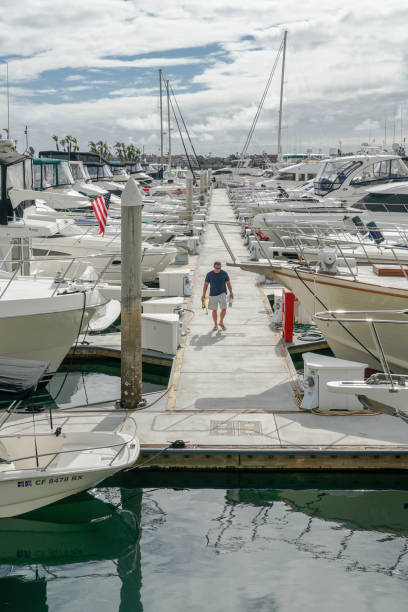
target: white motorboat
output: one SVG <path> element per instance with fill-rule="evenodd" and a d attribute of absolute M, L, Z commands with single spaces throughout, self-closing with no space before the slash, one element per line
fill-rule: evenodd
<path fill-rule="evenodd" d="M 48 375 L 53 374 L 58 368 L 78 336 L 86 327 L 97 310 L 108 302 L 97 290 L 76 287 L 65 284 L 59 285 L 49 278 L 38 278 L 21 276 L 13 278 L 0 278 L 0 356 L 24 359 L 43 359 L 50 362 Z"/>
<path fill-rule="evenodd" d="M 15 360 L 11 362 L 0 359 L 0 389 L 14 401 L 2 418 L 0 428 L 0 517 L 12 517 L 37 509 L 74 494 L 89 489 L 113 474 L 134 464 L 140 452 L 140 446 L 136 436 L 136 424 L 128 414 L 112 432 L 81 425 L 81 414 L 72 416 L 73 425 L 69 416 L 57 425 L 49 414 L 49 419 L 33 413 L 31 418 L 23 417 L 2 428 L 10 418 L 22 399 L 32 394 L 47 368 L 47 362 Z M 101 425 L 102 419 L 96 414 L 92 417 Z"/>
<path fill-rule="evenodd" d="M 82 161 L 83 165 L 86 169 L 93 183 L 102 189 L 107 191 L 116 196 L 120 196 L 124 188 L 124 185 L 114 180 L 113 174 L 107 163 L 99 155 L 88 152 L 82 152 L 72 151 L 69 153 L 65 151 L 56 151 L 48 150 L 39 152 L 39 157 L 44 158 L 61 159 L 67 161 Z"/>
<path fill-rule="evenodd" d="M 134 464 L 140 452 L 138 440 L 127 433 L 110 432 L 67 432 L 56 436 L 56 432 L 15 435 L 0 434 L 0 517 L 16 516 L 42 507 L 79 492 L 87 490 L 113 474 Z"/>
<path fill-rule="evenodd" d="M 34 255 L 42 260 L 36 269 L 32 266 L 31 273 L 37 272 L 44 276 L 61 272 L 63 263 L 58 263 L 51 260 L 47 263 L 44 258 L 45 256 L 68 257 L 81 257 L 83 269 L 87 266 L 92 265 L 98 273 L 102 273 L 102 279 L 108 282 L 121 280 L 121 245 L 120 234 L 108 235 L 102 237 L 92 233 L 87 233 L 74 236 L 60 236 L 51 238 L 33 238 L 32 243 Z M 159 272 L 163 271 L 175 258 L 177 251 L 175 247 L 167 245 L 156 245 L 144 242 L 142 246 L 142 282 L 151 281 L 157 278 Z M 106 269 L 106 264 L 113 254 L 118 254 L 112 260 Z M 95 255 L 102 255 L 106 253 L 106 259 L 99 257 L 95 258 Z"/>
<path fill-rule="evenodd" d="M 344 260 L 338 259 L 334 250 L 324 249 L 319 255 L 320 263 L 305 265 L 276 260 L 253 262 L 240 262 L 236 264 L 243 269 L 263 275 L 267 278 L 278 282 L 293 292 L 311 316 L 323 309 L 352 311 L 397 310 L 402 311 L 408 307 L 408 279 L 404 274 L 397 259 L 396 265 L 379 267 L 371 262 L 362 261 L 360 265 Z M 317 324 L 333 352 L 339 358 L 366 362 L 372 367 L 378 369 L 380 363 L 377 349 L 368 325 L 361 323 L 350 328 L 351 323 L 331 322 L 316 320 Z M 407 343 L 399 322 L 395 321 L 387 326 L 387 331 L 383 343 L 384 353 L 393 372 L 408 372 Z M 400 249 L 404 254 L 407 249 Z"/>

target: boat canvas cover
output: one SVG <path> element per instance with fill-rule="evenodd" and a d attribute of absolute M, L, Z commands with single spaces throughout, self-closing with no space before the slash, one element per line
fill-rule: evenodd
<path fill-rule="evenodd" d="M 27 360 L 4 358 L 0 358 L 0 399 L 22 399 L 29 396 L 35 391 L 40 380 L 44 375 L 49 365 L 47 361 Z"/>

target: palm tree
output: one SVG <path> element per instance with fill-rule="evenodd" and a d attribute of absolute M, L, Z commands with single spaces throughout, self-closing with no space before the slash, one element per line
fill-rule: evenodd
<path fill-rule="evenodd" d="M 60 144 L 63 148 L 64 152 L 66 151 L 66 145 L 67 143 L 65 138 L 61 138 L 63 139 L 60 139 Z"/>
<path fill-rule="evenodd" d="M 126 151 L 126 160 L 129 161 L 137 161 L 140 155 L 140 149 L 136 148 L 133 144 L 131 144 L 127 146 Z"/>
<path fill-rule="evenodd" d="M 58 141 L 59 139 L 57 135 L 53 135 L 52 138 L 55 142 L 56 144 L 56 148 L 58 152 L 59 150 L 59 145 Z"/>
<path fill-rule="evenodd" d="M 116 142 L 114 146 L 115 152 L 117 156 L 122 162 L 126 157 L 126 147 L 125 143 L 119 141 L 117 142 Z"/>
<path fill-rule="evenodd" d="M 88 145 L 91 153 L 98 154 L 99 156 L 99 152 L 97 148 L 97 144 L 93 141 L 89 141 Z"/>

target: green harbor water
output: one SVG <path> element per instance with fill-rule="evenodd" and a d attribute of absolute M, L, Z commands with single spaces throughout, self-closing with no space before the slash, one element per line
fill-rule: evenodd
<path fill-rule="evenodd" d="M 321 474 L 153 473 L 137 471 L 119 474 L 95 489 L 23 516 L 0 520 L 0 610 L 40 612 L 169 612 L 173 611 L 204 612 L 383 611 L 392 612 L 406 610 L 408 594 L 408 474 Z M 49 388 L 38 392 L 33 402 L 51 402 L 63 406 L 119 397 L 119 370 L 116 364 L 93 365 L 92 370 L 78 364 L 59 373 Z M 146 389 L 160 389 L 165 383 L 165 376 L 162 383 L 145 381 Z"/>
<path fill-rule="evenodd" d="M 282 477 L 279 488 L 191 488 L 200 486 L 201 475 L 192 476 L 189 488 L 162 486 L 138 487 L 138 474 L 122 476 L 125 486 L 102 487 L 29 515 L 0 521 L 0 593 L 2 610 L 167 612 L 173 610 L 228 612 L 351 610 L 360 611 L 405 610 L 408 592 L 408 490 L 357 490 L 314 488 L 294 488 L 288 476 L 286 489 Z M 335 484 L 346 487 L 348 477 L 344 476 Z M 322 486 L 330 483 L 323 479 Z"/>

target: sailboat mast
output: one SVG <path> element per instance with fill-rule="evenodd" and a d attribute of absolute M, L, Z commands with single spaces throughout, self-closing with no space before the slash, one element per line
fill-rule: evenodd
<path fill-rule="evenodd" d="M 167 113 L 168 135 L 168 173 L 170 177 L 171 163 L 171 134 L 170 113 L 170 102 L 169 85 L 169 81 L 167 80 L 165 81 L 167 93 Z"/>
<path fill-rule="evenodd" d="M 280 101 L 279 112 L 278 137 L 278 161 L 282 160 L 282 145 L 281 147 L 282 119 L 283 99 L 284 81 L 285 65 L 286 51 L 287 31 L 284 32 L 283 43 L 282 68 L 281 75 Z"/>
<path fill-rule="evenodd" d="M 160 102 L 160 149 L 161 163 L 163 160 L 163 115 L 162 94 L 162 69 L 159 69 L 159 80 Z"/>

